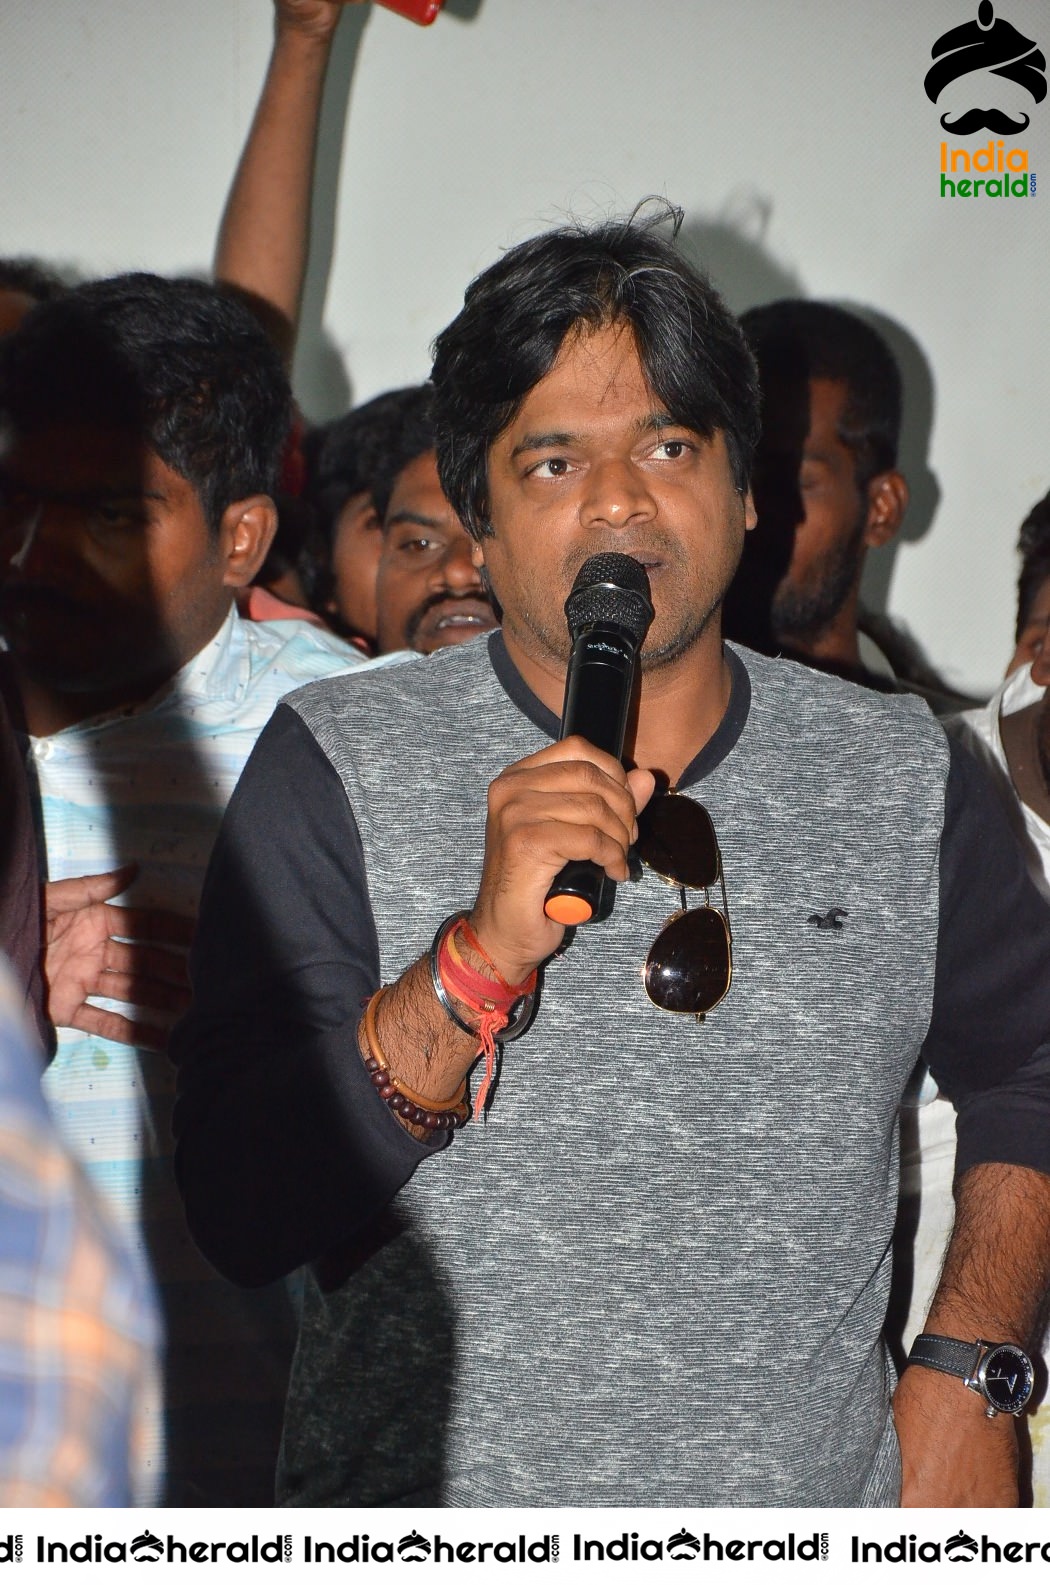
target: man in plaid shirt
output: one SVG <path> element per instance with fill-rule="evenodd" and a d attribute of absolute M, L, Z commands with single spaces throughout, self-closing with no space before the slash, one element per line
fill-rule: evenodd
<path fill-rule="evenodd" d="M 0 963 L 0 1507 L 123 1506 L 130 1502 L 129 1448 L 136 1433 L 136 1404 L 152 1361 L 156 1329 L 152 1301 L 94 1196 L 60 1142 L 40 1091 L 41 1055 L 25 1023 L 23 998 L 5 964 Z"/>

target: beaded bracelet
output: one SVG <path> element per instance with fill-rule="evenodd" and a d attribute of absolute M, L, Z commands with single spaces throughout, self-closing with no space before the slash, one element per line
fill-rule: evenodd
<path fill-rule="evenodd" d="M 439 1102 L 421 1096 L 392 1074 L 378 1038 L 376 1016 L 378 1006 L 388 988 L 383 986 L 368 1000 L 364 1017 L 364 1040 L 369 1052 L 363 1058 L 366 1069 L 380 1097 L 389 1108 L 408 1122 L 432 1132 L 461 1128 L 469 1118 L 470 1109 L 466 1099 L 466 1081 L 465 1077 L 454 1096 Z"/>

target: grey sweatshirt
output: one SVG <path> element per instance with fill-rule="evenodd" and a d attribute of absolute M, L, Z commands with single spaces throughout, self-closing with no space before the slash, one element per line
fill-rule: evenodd
<path fill-rule="evenodd" d="M 425 950 L 440 919 L 473 901 L 481 873 L 487 785 L 503 767 L 549 742 L 553 721 L 522 687 L 497 637 L 396 669 L 318 684 L 291 697 L 235 798 L 210 889 L 220 912 L 250 851 L 253 823 L 265 809 L 269 871 L 240 898 L 291 939 L 266 972 L 303 1001 L 287 1029 L 249 955 L 223 985 L 222 1014 L 209 1012 L 207 900 L 197 975 L 200 1005 L 180 1036 L 191 1200 L 195 1137 L 221 1071 L 226 1121 L 253 1073 L 265 1090 L 281 1063 L 315 1096 L 317 1169 L 303 1146 L 298 1180 L 272 1156 L 260 1197 L 333 1201 L 338 1227 L 338 1139 L 356 1160 L 353 1197 L 362 1198 L 360 1156 L 392 1151 L 409 1181 L 378 1217 L 389 1187 L 376 1186 L 364 1234 L 358 1207 L 345 1209 L 348 1236 L 308 1278 L 285 1432 L 280 1499 L 296 1505 L 858 1505 L 898 1501 L 899 1458 L 888 1410 L 893 1378 L 882 1340 L 897 1189 L 897 1106 L 920 1052 L 962 1107 L 962 1165 L 981 1156 L 974 1139 L 1013 1140 L 1017 1117 L 1028 1116 L 1015 1155 L 1047 1170 L 1047 1105 L 1046 992 L 1030 985 L 1047 956 L 1047 915 L 993 833 L 987 878 L 972 838 L 988 814 L 980 781 L 952 758 L 942 730 L 917 700 L 872 694 L 792 664 L 733 654 L 733 697 L 720 730 L 681 780 L 709 808 L 722 850 L 733 933 L 733 986 L 703 1024 L 653 1008 L 640 981 L 643 958 L 678 896 L 652 873 L 619 888 L 615 913 L 548 966 L 535 1025 L 506 1051 L 491 1112 L 435 1154 L 413 1144 L 361 1081 L 354 1035 L 361 995 L 396 977 Z M 257 1006 L 234 1072 L 212 1038 L 219 1021 L 232 1030 L 251 993 Z M 959 904 L 974 884 L 984 905 L 978 918 Z M 840 928 L 817 925 L 838 908 Z"/>

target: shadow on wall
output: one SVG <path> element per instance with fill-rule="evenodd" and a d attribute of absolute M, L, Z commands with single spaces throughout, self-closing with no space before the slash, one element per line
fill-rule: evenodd
<path fill-rule="evenodd" d="M 309 243 L 309 264 L 305 283 L 293 383 L 301 408 L 314 422 L 349 410 L 353 403 L 352 385 L 335 342 L 323 330 L 325 304 L 334 250 L 338 199 L 349 101 L 361 43 L 370 7 L 348 7 L 334 39 L 320 115 Z"/>
<path fill-rule="evenodd" d="M 940 499 L 940 487 L 928 461 L 935 404 L 934 376 L 924 350 L 909 330 L 881 311 L 833 297 L 830 301 L 857 314 L 879 332 L 891 348 L 901 370 L 904 398 L 899 464 L 910 486 L 910 502 L 900 533 L 890 544 L 867 554 L 861 596 L 864 609 L 887 615 L 894 563 L 900 545 L 920 542 L 931 528 Z M 723 215 L 686 221 L 679 238 L 684 254 L 707 273 L 735 313 L 782 298 L 809 296 L 798 273 L 775 258 L 765 241 L 772 212 L 772 202 L 756 193 L 743 193 L 731 199 Z"/>
<path fill-rule="evenodd" d="M 475 20 L 480 11 L 483 0 L 446 0 L 445 8 L 445 14 L 461 21 L 469 22 Z"/>
<path fill-rule="evenodd" d="M 742 192 L 729 199 L 721 216 L 687 219 L 680 230 L 679 243 L 685 256 L 708 275 L 734 313 L 738 314 L 755 305 L 785 297 L 807 296 L 799 275 L 775 258 L 766 245 L 765 239 L 772 213 L 772 201 L 752 192 Z"/>

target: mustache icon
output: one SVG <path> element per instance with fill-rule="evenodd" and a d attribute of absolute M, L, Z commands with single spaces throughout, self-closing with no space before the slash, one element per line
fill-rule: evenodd
<path fill-rule="evenodd" d="M 986 109 L 975 108 L 962 114 L 953 123 L 947 114 L 940 118 L 940 124 L 943 129 L 957 136 L 965 136 L 984 129 L 1007 136 L 1022 132 L 1029 126 L 1030 117 L 1023 112 L 1020 121 L 1014 121 L 1003 112 L 996 109 Z"/>

